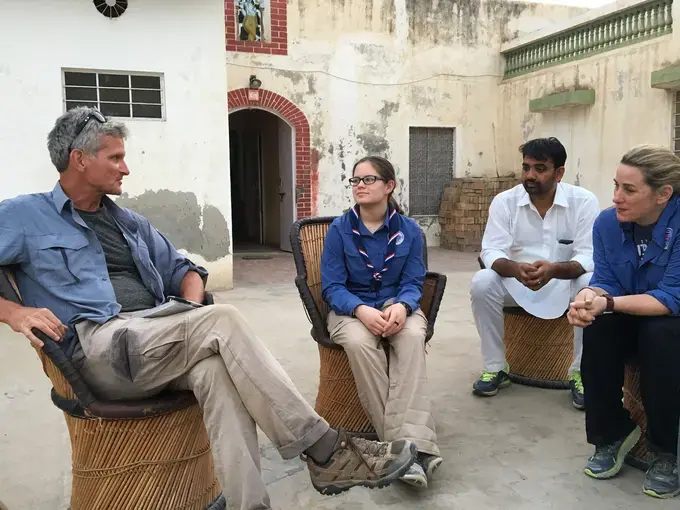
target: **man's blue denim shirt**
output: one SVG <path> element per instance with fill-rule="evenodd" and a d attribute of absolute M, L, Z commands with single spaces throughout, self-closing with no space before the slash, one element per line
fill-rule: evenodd
<path fill-rule="evenodd" d="M 332 222 L 326 237 L 321 261 L 322 297 L 338 315 L 352 315 L 355 308 L 362 304 L 380 309 L 389 298 L 396 298 L 395 302 L 405 302 L 414 311 L 419 308 L 426 271 L 423 259 L 423 243 L 422 232 L 418 224 L 412 219 L 399 215 L 400 234 L 397 238 L 394 258 L 389 262 L 388 271 L 383 274 L 382 284 L 378 293 L 371 290 L 372 270 L 368 268 L 365 259 L 358 251 L 353 236 L 351 222 L 348 215 L 353 213 L 349 211 Z M 372 264 L 377 268 L 383 268 L 389 233 L 389 222 L 386 214 L 385 224 L 372 235 L 361 221 L 359 227 L 365 249 Z"/>
<path fill-rule="evenodd" d="M 15 265 L 17 285 L 26 306 L 50 309 L 69 329 L 69 333 L 62 343 L 62 347 L 70 357 L 75 346 L 73 324 L 84 319 L 104 323 L 119 313 L 120 308 L 110 282 L 104 253 L 95 233 L 85 224 L 58 182 L 52 192 L 18 196 L 0 203 L 0 265 Z M 101 202 L 109 211 L 126 239 L 143 282 L 155 298 L 157 306 L 171 295 L 180 296 L 180 283 L 189 270 L 197 271 L 204 278 L 208 273 L 177 252 L 173 245 L 142 216 L 118 206 L 106 196 Z"/>
<path fill-rule="evenodd" d="M 680 197 L 674 196 L 667 204 L 653 230 L 651 239 L 642 260 L 638 260 L 638 254 L 633 236 L 633 224 L 618 221 L 615 208 L 609 208 L 600 213 L 593 226 L 594 272 L 590 286 L 603 288 L 613 296 L 644 294 L 651 295 L 668 308 L 672 315 L 680 315 L 680 243 L 677 238 L 680 231 Z"/>

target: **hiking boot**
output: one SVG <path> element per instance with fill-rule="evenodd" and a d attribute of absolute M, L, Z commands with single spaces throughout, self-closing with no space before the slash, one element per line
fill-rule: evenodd
<path fill-rule="evenodd" d="M 399 440 L 391 442 L 383 442 L 373 441 L 350 435 L 344 430 L 340 429 L 335 449 L 329 460 L 323 465 L 318 464 L 308 455 L 307 462 L 312 484 L 317 491 L 325 495 L 334 495 L 346 491 L 355 486 L 361 486 L 371 488 L 383 488 L 404 475 L 416 460 L 417 448 L 413 443 L 407 440 Z"/>
<path fill-rule="evenodd" d="M 499 389 L 507 387 L 512 384 L 508 376 L 509 368 L 506 364 L 505 369 L 498 372 L 490 372 L 484 371 L 479 378 L 473 385 L 473 393 L 480 396 L 493 396 L 497 394 Z"/>
<path fill-rule="evenodd" d="M 419 453 L 417 461 L 423 469 L 429 481 L 432 477 L 433 473 L 439 468 L 443 461 L 441 457 L 434 455 L 423 453 Z"/>
<path fill-rule="evenodd" d="M 428 479 L 422 466 L 418 462 L 414 462 L 403 476 L 398 479 L 409 485 L 422 489 L 426 489 L 428 485 Z"/>
<path fill-rule="evenodd" d="M 680 494 L 680 480 L 678 470 L 678 460 L 676 456 L 671 454 L 661 454 L 652 464 L 646 473 L 643 488 L 644 493 L 655 498 L 666 499 L 674 497 Z"/>
<path fill-rule="evenodd" d="M 609 445 L 597 447 L 594 455 L 590 457 L 587 465 L 584 470 L 587 475 L 597 479 L 608 479 L 617 475 L 623 465 L 626 456 L 637 443 L 641 434 L 641 430 L 637 425 L 634 430 L 625 438 Z"/>
<path fill-rule="evenodd" d="M 569 378 L 569 383 L 571 391 L 572 401 L 573 407 L 579 410 L 585 410 L 584 397 L 584 389 L 583 385 L 580 371 L 574 371 Z"/>

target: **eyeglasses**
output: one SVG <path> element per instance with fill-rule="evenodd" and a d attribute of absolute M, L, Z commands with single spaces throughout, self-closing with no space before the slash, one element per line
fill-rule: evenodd
<path fill-rule="evenodd" d="M 93 108 L 89 114 L 77 125 L 75 135 L 71 143 L 69 144 L 68 151 L 69 155 L 72 151 L 72 145 L 73 143 L 81 133 L 89 122 L 90 120 L 94 119 L 98 122 L 102 124 L 106 123 L 107 121 L 106 117 L 100 112 L 96 109 Z"/>
<path fill-rule="evenodd" d="M 378 176 L 373 175 L 369 175 L 364 177 L 352 177 L 348 179 L 351 186 L 356 187 L 361 181 L 366 185 L 371 185 L 377 181 L 381 181 L 385 182 L 385 179 Z"/>

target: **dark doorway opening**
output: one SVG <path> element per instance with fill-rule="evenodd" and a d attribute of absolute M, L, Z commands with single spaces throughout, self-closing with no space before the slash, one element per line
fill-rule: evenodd
<path fill-rule="evenodd" d="M 230 144 L 230 161 L 233 235 L 235 252 L 264 252 L 274 250 L 290 251 L 289 232 L 295 217 L 294 162 L 294 133 L 292 128 L 278 116 L 263 110 L 247 109 L 229 114 Z"/>

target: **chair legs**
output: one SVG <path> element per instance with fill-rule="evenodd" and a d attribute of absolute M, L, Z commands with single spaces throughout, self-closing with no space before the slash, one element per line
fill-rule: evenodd
<path fill-rule="evenodd" d="M 319 344 L 320 366 L 320 373 L 319 386 L 315 408 L 316 412 L 325 419 L 332 427 L 345 429 L 352 432 L 375 436 L 375 430 L 370 421 L 359 400 L 358 394 L 353 376 L 346 353 L 340 348 L 330 348 Z"/>

